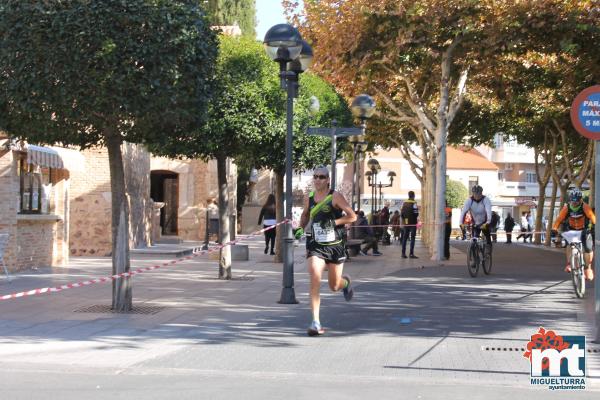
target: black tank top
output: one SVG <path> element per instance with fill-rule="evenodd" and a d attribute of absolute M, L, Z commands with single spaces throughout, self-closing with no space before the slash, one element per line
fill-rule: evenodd
<path fill-rule="evenodd" d="M 321 202 L 317 203 L 314 198 L 315 193 L 310 191 L 309 198 L 309 203 L 310 221 L 311 225 L 308 230 L 311 236 L 310 240 L 322 245 L 336 245 L 343 242 L 344 234 L 344 226 L 335 226 L 335 220 L 343 216 L 342 211 L 333 206 L 333 196 L 334 190 L 330 190 L 327 196 Z"/>

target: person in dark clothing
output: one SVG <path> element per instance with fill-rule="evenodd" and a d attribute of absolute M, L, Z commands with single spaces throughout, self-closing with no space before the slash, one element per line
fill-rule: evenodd
<path fill-rule="evenodd" d="M 270 194 L 267 199 L 260 212 L 258 221 L 258 225 L 263 224 L 263 228 L 267 228 L 276 224 L 275 198 L 274 194 Z M 264 232 L 265 238 L 265 246 L 264 253 L 267 254 L 270 245 L 270 254 L 273 255 L 275 254 L 274 250 L 275 246 L 276 236 L 276 229 L 273 228 Z"/>
<path fill-rule="evenodd" d="M 400 214 L 398 210 L 395 210 L 391 218 L 390 223 L 392 225 L 392 229 L 394 237 L 394 240 L 398 242 L 400 239 L 401 235 L 401 231 L 400 222 L 401 224 Z"/>
<path fill-rule="evenodd" d="M 410 247 L 410 258 L 419 258 L 414 255 L 414 251 L 418 218 L 419 213 L 417 204 L 415 200 L 415 194 L 412 190 L 408 192 L 409 199 L 402 204 L 401 215 L 404 226 L 404 231 L 402 245 L 402 258 L 407 258 L 406 253 L 406 245 L 410 237 L 411 242 Z"/>
<path fill-rule="evenodd" d="M 496 211 L 492 211 L 491 216 L 491 220 L 489 226 L 492 241 L 495 243 L 497 242 L 497 233 L 499 220 L 499 216 Z"/>
<path fill-rule="evenodd" d="M 449 261 L 450 255 L 450 247 L 449 243 L 451 234 L 452 226 L 451 219 L 452 221 L 452 208 L 448 207 L 448 203 L 446 200 L 445 215 L 445 220 L 444 229 L 445 227 L 444 236 L 444 259 Z"/>
<path fill-rule="evenodd" d="M 508 244 L 512 243 L 512 232 L 515 226 L 515 222 L 510 213 L 508 213 L 506 218 L 504 222 L 504 229 L 506 233 L 507 240 L 506 243 Z"/>
<path fill-rule="evenodd" d="M 390 236 L 388 232 L 388 226 L 390 222 L 390 213 L 388 205 L 386 204 L 382 209 L 379 214 L 380 214 L 380 224 L 384 226 L 382 228 L 381 226 L 382 234 L 382 244 L 387 245 L 391 244 L 390 243 Z"/>
<path fill-rule="evenodd" d="M 358 211 L 357 227 L 356 229 L 357 239 L 362 239 L 362 243 L 366 245 L 360 250 L 361 255 L 366 255 L 370 249 L 373 249 L 372 255 L 376 256 L 380 256 L 383 254 L 378 251 L 378 242 L 373 231 L 366 218 L 363 211 Z"/>

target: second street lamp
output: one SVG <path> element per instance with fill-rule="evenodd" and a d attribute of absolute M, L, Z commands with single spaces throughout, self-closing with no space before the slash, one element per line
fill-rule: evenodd
<path fill-rule="evenodd" d="M 371 204 L 371 212 L 373 216 L 377 208 L 377 175 L 381 169 L 379 162 L 375 159 L 372 158 L 368 160 L 367 165 L 370 171 L 365 174 L 367 176 L 369 185 L 372 191 Z"/>
<path fill-rule="evenodd" d="M 379 189 L 379 203 L 381 207 L 383 205 L 383 201 L 382 188 L 385 188 L 390 187 L 393 185 L 393 181 L 396 174 L 394 171 L 389 171 L 387 175 L 389 179 L 389 183 L 383 184 L 381 181 L 378 185 Z"/>
<path fill-rule="evenodd" d="M 337 138 L 344 137 L 350 137 L 350 141 L 359 134 L 361 138 L 360 143 L 364 142 L 364 136 L 366 125 L 366 120 L 372 116 L 375 110 L 375 103 L 369 95 L 361 94 L 353 99 L 351 106 L 352 111 L 355 116 L 361 119 L 361 127 L 338 127 L 336 119 L 332 120 L 331 128 L 323 128 L 309 127 L 306 132 L 310 135 L 330 136 L 331 140 L 331 189 L 335 189 L 336 185 L 336 180 L 337 142 Z M 357 176 L 355 170 L 353 175 Z M 352 208 L 355 209 L 353 203 Z M 354 180 L 353 187 L 354 189 Z M 353 197 L 354 199 L 354 190 Z"/>
<path fill-rule="evenodd" d="M 298 303 L 295 296 L 294 283 L 294 272 L 293 251 L 294 239 L 292 231 L 292 185 L 293 113 L 293 101 L 297 94 L 299 85 L 298 80 L 299 75 L 307 69 L 312 61 L 312 49 L 302 38 L 297 29 L 288 24 L 279 24 L 270 28 L 265 35 L 264 43 L 268 56 L 280 65 L 280 80 L 281 88 L 287 91 L 286 123 L 286 163 L 285 167 L 286 183 L 285 202 L 286 218 L 288 222 L 285 226 L 285 236 L 283 276 L 283 286 L 279 302 L 285 304 L 294 304 Z"/>

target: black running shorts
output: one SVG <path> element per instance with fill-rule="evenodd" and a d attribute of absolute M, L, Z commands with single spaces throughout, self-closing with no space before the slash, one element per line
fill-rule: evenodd
<path fill-rule="evenodd" d="M 339 244 L 327 246 L 328 245 L 322 245 L 318 243 L 310 240 L 307 244 L 307 258 L 315 256 L 323 260 L 327 263 L 332 264 L 343 264 L 346 260 L 346 253 L 345 246 L 343 242 Z"/>

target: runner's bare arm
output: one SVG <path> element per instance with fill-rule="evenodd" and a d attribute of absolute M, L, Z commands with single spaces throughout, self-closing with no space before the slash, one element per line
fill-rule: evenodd
<path fill-rule="evenodd" d="M 305 228 L 309 221 L 310 212 L 309 207 L 309 202 L 308 197 L 305 197 L 304 202 L 303 212 L 302 212 L 300 220 L 300 226 L 303 230 Z"/>
<path fill-rule="evenodd" d="M 356 215 L 344 197 L 338 192 L 334 192 L 333 197 L 333 203 L 332 201 L 333 206 L 337 208 L 342 210 L 346 215 L 339 218 L 335 220 L 336 227 L 337 226 L 353 223 L 357 219 Z"/>

